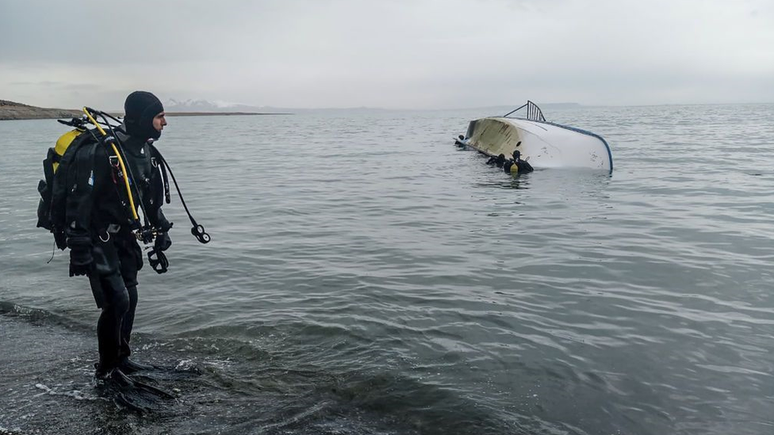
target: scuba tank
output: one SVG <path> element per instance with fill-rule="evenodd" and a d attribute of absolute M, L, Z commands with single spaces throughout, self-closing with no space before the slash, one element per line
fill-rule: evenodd
<path fill-rule="evenodd" d="M 61 167 L 62 172 L 67 172 L 70 159 L 85 142 L 89 135 L 83 135 L 87 130 L 84 119 L 74 118 L 69 121 L 57 120 L 61 123 L 74 128 L 58 138 L 54 147 L 49 148 L 46 157 L 43 161 L 44 178 L 39 181 L 37 189 L 41 196 L 37 211 L 38 222 L 36 226 L 48 230 L 54 234 L 56 245 L 62 250 L 66 248 L 64 237 L 63 225 L 57 222 L 53 214 L 55 188 L 56 184 L 55 179 L 57 173 Z"/>

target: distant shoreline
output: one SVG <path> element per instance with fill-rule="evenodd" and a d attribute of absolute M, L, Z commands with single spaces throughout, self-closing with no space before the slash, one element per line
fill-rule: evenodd
<path fill-rule="evenodd" d="M 252 116 L 275 115 L 294 115 L 293 113 L 285 112 L 166 112 L 166 116 Z"/>
<path fill-rule="evenodd" d="M 4 100 L 0 100 L 0 120 L 14 120 L 37 119 L 50 119 L 63 118 L 80 117 L 81 111 L 52 108 L 42 108 Z"/>
<path fill-rule="evenodd" d="M 83 111 L 71 109 L 43 108 L 4 100 L 0 100 L 0 121 L 5 120 L 23 120 L 46 119 L 56 119 L 78 117 L 83 115 Z M 293 115 L 293 113 L 285 112 L 166 112 L 166 116 L 236 116 Z M 123 114 L 114 114 L 114 116 L 123 116 Z"/>

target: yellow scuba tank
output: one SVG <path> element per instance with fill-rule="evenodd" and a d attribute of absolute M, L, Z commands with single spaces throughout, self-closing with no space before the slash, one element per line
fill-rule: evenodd
<path fill-rule="evenodd" d="M 59 162 L 72 142 L 86 130 L 80 129 L 74 129 L 59 137 L 54 148 L 54 152 L 59 157 L 52 159 L 53 172 L 56 173 L 59 165 Z"/>

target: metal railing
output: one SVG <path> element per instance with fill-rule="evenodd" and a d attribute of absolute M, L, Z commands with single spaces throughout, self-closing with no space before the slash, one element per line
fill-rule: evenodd
<path fill-rule="evenodd" d="M 522 109 L 526 108 L 526 119 L 534 121 L 547 122 L 543 114 L 541 109 L 534 103 L 529 100 L 528 99 L 527 103 L 519 107 L 504 115 L 503 117 L 507 117 L 512 114 Z"/>

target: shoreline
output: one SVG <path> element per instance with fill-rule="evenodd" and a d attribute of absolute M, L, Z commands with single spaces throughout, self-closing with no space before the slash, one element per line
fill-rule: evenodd
<path fill-rule="evenodd" d="M 294 115 L 294 113 L 284 112 L 166 112 L 166 116 L 173 116 L 177 117 L 184 116 L 273 116 L 290 115 Z"/>
<path fill-rule="evenodd" d="M 170 432 L 190 430 L 184 417 L 192 408 L 200 397 L 196 382 L 200 377 L 193 372 L 175 373 L 161 383 L 179 396 L 174 400 L 165 402 L 166 408 L 161 412 L 144 415 L 124 409 L 114 403 L 113 397 L 103 395 L 93 382 L 93 364 L 97 359 L 96 331 L 92 328 L 70 327 L 59 321 L 58 316 L 40 310 L 15 307 L 16 312 L 0 306 L 0 340 L 4 348 L 0 355 L 1 378 L 0 397 L 0 435 L 51 433 L 83 434 L 98 433 L 128 434 Z M 137 335 L 140 358 L 152 363 L 179 364 L 179 356 L 162 351 L 144 350 L 142 335 Z M 159 420 L 162 415 L 167 420 Z M 199 410 L 207 411 L 206 406 Z"/>
<path fill-rule="evenodd" d="M 32 106 L 5 100 L 0 100 L 0 121 L 13 120 L 57 119 L 71 118 L 75 117 L 80 118 L 83 114 L 81 110 L 71 109 L 47 108 Z M 287 112 L 246 112 L 242 111 L 234 112 L 218 112 L 214 111 L 200 112 L 166 112 L 166 115 L 175 117 L 186 116 L 264 116 L 293 115 L 293 113 Z M 123 117 L 123 113 L 115 113 L 107 112 L 116 117 Z"/>
<path fill-rule="evenodd" d="M 89 325 L 43 309 L 21 306 L 0 300 L 0 342 L 3 346 L 0 358 L 0 435 L 63 434 L 101 434 L 130 435 L 158 433 L 284 433 L 300 435 L 326 433 L 331 426 L 342 428 L 341 434 L 418 434 L 417 427 L 411 421 L 370 409 L 354 401 L 370 378 L 350 378 L 315 369 L 244 344 L 235 348 L 236 354 L 222 351 L 228 345 L 221 339 L 166 337 L 137 332 L 132 335 L 133 357 L 142 362 L 166 368 L 159 371 L 141 372 L 131 376 L 143 382 L 161 388 L 175 397 L 152 402 L 153 409 L 142 413 L 130 410 L 116 400 L 116 395 L 97 387 L 93 379 L 94 363 L 98 358 L 96 330 L 97 309 Z"/>
<path fill-rule="evenodd" d="M 80 111 L 59 109 L 42 109 L 47 112 L 29 113 L 20 114 L 18 113 L 9 113 L 0 109 L 0 121 L 42 120 L 43 119 L 67 119 L 75 117 L 80 118 L 82 114 Z M 176 117 L 199 117 L 222 116 L 291 116 L 295 113 L 275 112 L 267 112 L 265 113 L 251 112 L 167 112 L 165 116 Z M 119 114 L 111 113 L 111 115 L 118 117 L 123 117 L 123 114 Z"/>

